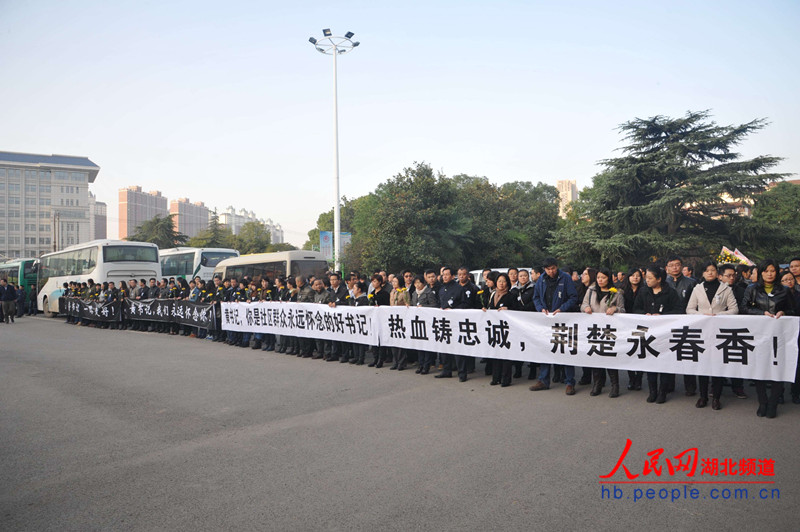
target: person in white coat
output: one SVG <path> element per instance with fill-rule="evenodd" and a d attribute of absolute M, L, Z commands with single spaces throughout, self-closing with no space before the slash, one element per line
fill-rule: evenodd
<path fill-rule="evenodd" d="M 703 265 L 702 276 L 704 281 L 694 287 L 688 301 L 686 314 L 700 314 L 712 316 L 726 314 L 738 314 L 738 306 L 732 288 L 726 283 L 719 282 L 717 264 L 713 261 L 707 261 Z M 720 400 L 722 389 L 723 377 L 711 377 L 712 397 L 712 409 L 717 410 L 722 409 Z M 702 375 L 699 379 L 700 396 L 696 404 L 696 408 L 702 408 L 708 405 L 708 397 L 709 377 Z"/>

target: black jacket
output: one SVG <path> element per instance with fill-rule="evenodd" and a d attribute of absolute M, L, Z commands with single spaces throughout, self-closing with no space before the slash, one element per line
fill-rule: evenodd
<path fill-rule="evenodd" d="M 475 284 L 470 281 L 465 285 L 458 284 L 461 288 L 468 305 L 466 308 L 474 309 L 478 309 L 482 308 L 481 302 L 478 293 L 481 290 Z"/>
<path fill-rule="evenodd" d="M 442 284 L 439 290 L 438 297 L 440 308 L 445 309 L 452 308 L 467 309 L 471 308 L 469 302 L 466 298 L 463 287 L 455 280 L 452 280 L 448 283 Z"/>
<path fill-rule="evenodd" d="M 641 287 L 634 302 L 633 313 L 640 314 L 681 314 L 685 313 L 685 305 L 682 306 L 676 292 L 667 285 L 663 287 L 660 293 L 654 294 L 651 288 L 644 286 Z"/>
<path fill-rule="evenodd" d="M 494 293 L 488 302 L 488 309 L 498 309 L 503 308 L 507 310 L 519 310 L 518 291 L 510 291 L 499 298 L 499 301 L 495 302 Z"/>
<path fill-rule="evenodd" d="M 534 284 L 529 282 L 528 284 L 515 289 L 511 291 L 516 297 L 516 310 L 536 312 L 536 308 L 533 301 L 534 291 Z"/>
<path fill-rule="evenodd" d="M 794 314 L 794 305 L 791 299 L 792 295 L 787 288 L 776 282 L 773 286 L 772 294 L 767 294 L 762 285 L 755 283 L 748 286 L 742 299 L 742 303 L 739 307 L 741 314 L 762 315 L 767 311 L 774 315 L 781 310 L 788 315 Z"/>

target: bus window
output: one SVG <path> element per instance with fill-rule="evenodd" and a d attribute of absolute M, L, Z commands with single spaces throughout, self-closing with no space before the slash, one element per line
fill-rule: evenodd
<path fill-rule="evenodd" d="M 213 252 L 210 251 L 206 252 L 202 252 L 201 257 L 200 266 L 212 268 L 216 266 L 219 262 L 225 259 L 238 256 L 236 253 L 230 252 Z"/>
<path fill-rule="evenodd" d="M 158 262 L 158 250 L 156 247 L 142 246 L 116 246 L 111 245 L 103 247 L 103 258 L 104 262 Z"/>
<path fill-rule="evenodd" d="M 322 277 L 328 270 L 328 265 L 327 261 L 321 260 L 293 260 L 291 264 L 292 275 L 293 277 L 300 276 L 307 278 L 311 275 L 318 277 Z"/>

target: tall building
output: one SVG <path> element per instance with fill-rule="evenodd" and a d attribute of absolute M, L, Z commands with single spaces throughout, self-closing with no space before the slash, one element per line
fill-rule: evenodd
<path fill-rule="evenodd" d="M 101 168 L 86 157 L 59 155 L 48 155 L 8 152 L 0 152 L 0 254 L 6 257 L 35 257 L 51 251 L 90 240 L 89 193 L 89 184 L 94 182 Z"/>
<path fill-rule="evenodd" d="M 202 202 L 191 203 L 188 198 L 181 198 L 169 202 L 169 213 L 174 215 L 173 222 L 176 230 L 192 238 L 202 231 L 208 228 L 209 223 L 210 211 Z"/>
<path fill-rule="evenodd" d="M 103 202 L 97 201 L 95 196 L 89 191 L 89 240 L 107 239 L 107 205 Z"/>
<path fill-rule="evenodd" d="M 575 180 L 557 180 L 557 188 L 559 192 L 560 199 L 559 210 L 559 216 L 563 218 L 566 216 L 567 207 L 569 203 L 578 199 L 578 192 Z"/>
<path fill-rule="evenodd" d="M 167 198 L 161 195 L 160 191 L 143 192 L 141 186 L 131 186 L 119 190 L 119 238 L 123 239 L 135 233 L 136 228 L 146 221 L 150 220 L 156 216 L 168 216 Z"/>
<path fill-rule="evenodd" d="M 270 218 L 266 220 L 258 218 L 254 212 L 241 209 L 237 212 L 231 205 L 225 211 L 219 214 L 220 224 L 229 227 L 232 231 L 234 235 L 238 234 L 244 224 L 250 222 L 259 222 L 265 225 L 271 236 L 271 243 L 284 243 L 284 233 L 280 224 L 274 224 Z"/>

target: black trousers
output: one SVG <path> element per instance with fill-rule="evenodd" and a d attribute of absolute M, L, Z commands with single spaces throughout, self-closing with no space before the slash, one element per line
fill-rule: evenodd
<path fill-rule="evenodd" d="M 769 403 L 777 404 L 778 398 L 782 396 L 784 392 L 784 383 L 779 381 L 760 381 L 756 380 L 755 384 L 758 400 L 760 405 L 765 405 Z M 771 392 L 768 397 L 767 390 L 767 384 L 771 384 Z"/>
<path fill-rule="evenodd" d="M 492 359 L 492 382 L 499 382 L 504 385 L 510 385 L 512 378 L 512 369 L 515 363 L 514 361 L 502 359 Z"/>
<path fill-rule="evenodd" d="M 650 390 L 661 391 L 667 392 L 666 391 L 670 385 L 674 386 L 673 374 L 647 372 L 647 376 L 648 386 Z M 660 389 L 658 385 L 660 380 Z"/>
<path fill-rule="evenodd" d="M 709 380 L 711 381 L 712 397 L 718 400 L 721 396 L 724 378 L 720 377 L 715 377 L 699 376 L 699 382 L 700 398 L 708 398 Z"/>

